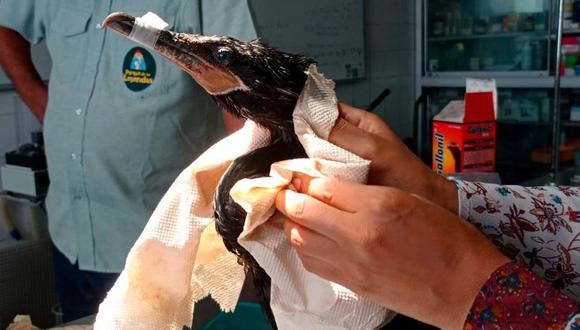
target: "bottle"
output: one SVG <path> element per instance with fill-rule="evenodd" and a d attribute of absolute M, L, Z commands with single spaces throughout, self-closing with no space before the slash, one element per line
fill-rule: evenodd
<path fill-rule="evenodd" d="M 529 41 L 525 41 L 521 49 L 521 55 L 520 53 L 521 63 L 521 69 L 524 71 L 528 71 L 532 69 L 532 49 L 531 45 Z"/>

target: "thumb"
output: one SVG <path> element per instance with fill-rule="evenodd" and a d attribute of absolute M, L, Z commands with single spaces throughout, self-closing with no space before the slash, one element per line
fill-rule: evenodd
<path fill-rule="evenodd" d="M 376 135 L 363 130 L 352 124 L 343 118 L 339 117 L 329 136 L 329 142 L 330 142 L 359 156 L 365 159 L 373 159 L 375 155 L 374 154 L 380 149 L 382 144 L 384 143 L 380 137 Z"/>
<path fill-rule="evenodd" d="M 365 131 L 376 135 L 385 139 L 391 139 L 396 138 L 396 136 L 387 123 L 379 116 L 365 110 L 359 109 L 343 103 L 339 103 L 338 106 L 340 113 L 340 117 L 344 119 L 353 125 Z"/>

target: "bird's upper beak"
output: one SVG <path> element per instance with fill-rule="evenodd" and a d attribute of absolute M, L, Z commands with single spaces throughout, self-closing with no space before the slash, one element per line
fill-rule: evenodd
<path fill-rule="evenodd" d="M 213 95 L 218 95 L 227 93 L 234 90 L 240 90 L 246 87 L 239 78 L 227 68 L 215 63 L 212 59 L 213 51 L 210 47 L 211 41 L 217 37 L 209 37 L 193 34 L 178 33 L 166 30 L 158 29 L 148 26 L 148 35 L 157 35 L 156 40 L 148 40 L 154 44 L 147 44 L 142 42 L 138 39 L 132 38 L 132 40 L 143 43 L 165 57 L 188 73 L 209 93 Z M 128 38 L 131 36 L 136 24 L 136 18 L 124 13 L 112 13 L 104 19 L 100 26 L 109 28 Z"/>

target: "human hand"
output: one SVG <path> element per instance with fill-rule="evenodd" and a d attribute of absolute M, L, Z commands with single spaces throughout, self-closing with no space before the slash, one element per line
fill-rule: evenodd
<path fill-rule="evenodd" d="M 384 121 L 377 115 L 340 103 L 339 108 L 341 114 L 329 136 L 329 141 L 366 159 L 371 161 L 371 166 L 369 174 L 369 184 L 395 187 L 421 196 L 457 214 L 458 200 L 456 187 L 450 181 L 435 173 L 410 151 Z"/>
<path fill-rule="evenodd" d="M 458 329 L 462 327 L 476 295 L 491 273 L 509 260 L 500 253 L 472 226 L 446 210 L 421 198 L 393 188 L 369 186 L 326 178 L 311 178 L 300 174 L 292 181 L 297 192 L 286 190 L 277 195 L 276 208 L 290 219 L 285 222 L 285 231 L 307 270 L 329 280 L 342 285 L 392 310 L 445 329 Z"/>

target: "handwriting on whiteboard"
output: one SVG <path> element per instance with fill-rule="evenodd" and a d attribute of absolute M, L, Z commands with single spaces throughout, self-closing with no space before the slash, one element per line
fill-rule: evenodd
<path fill-rule="evenodd" d="M 364 76 L 364 36 L 363 1 L 357 0 L 299 0 L 289 1 L 251 0 L 258 31 L 265 42 L 282 50 L 295 53 L 302 53 L 316 60 L 321 71 L 330 78 L 337 80 L 355 78 Z"/>

